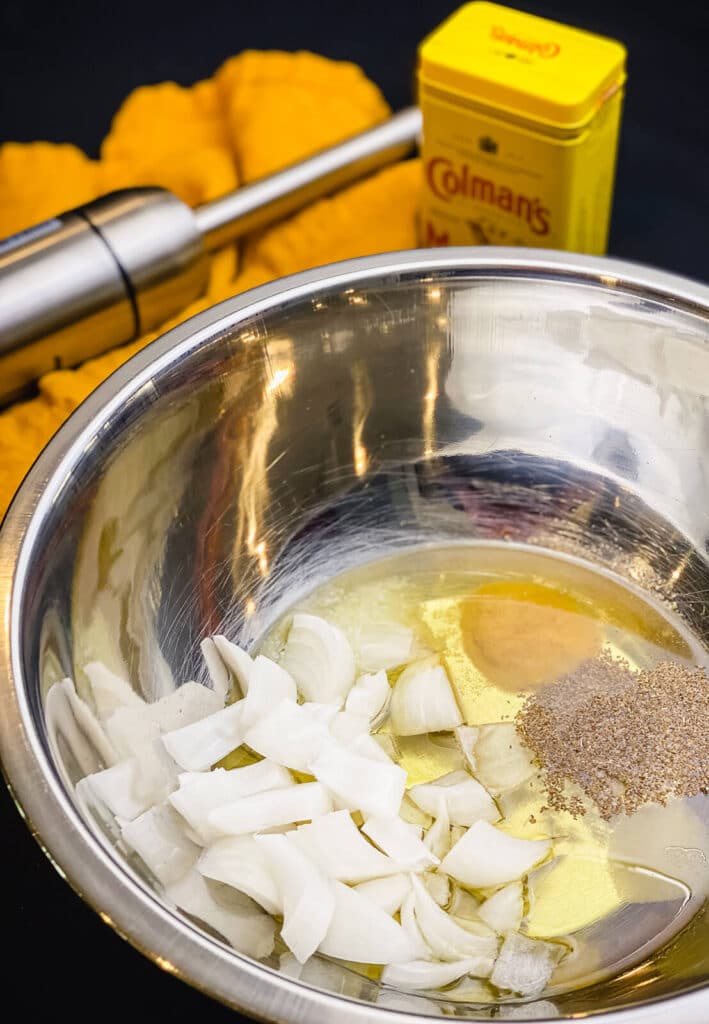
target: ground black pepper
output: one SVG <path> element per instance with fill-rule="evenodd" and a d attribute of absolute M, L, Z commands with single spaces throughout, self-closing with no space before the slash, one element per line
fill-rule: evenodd
<path fill-rule="evenodd" d="M 516 719 L 519 736 L 537 754 L 551 807 L 580 816 L 586 809 L 579 790 L 596 804 L 606 820 L 619 813 L 630 814 L 645 803 L 666 803 L 670 797 L 690 797 L 709 788 L 709 678 L 703 668 L 668 661 L 637 673 L 624 661 L 605 654 L 582 663 L 576 670 L 528 697 Z"/>

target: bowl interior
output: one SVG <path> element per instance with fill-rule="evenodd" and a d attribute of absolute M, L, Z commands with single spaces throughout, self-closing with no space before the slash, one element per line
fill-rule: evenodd
<path fill-rule="evenodd" d="M 99 659 L 153 701 L 190 679 L 206 680 L 198 643 L 209 633 L 222 632 L 248 647 L 298 597 L 351 566 L 424 545 L 502 542 L 561 552 L 611 572 L 670 606 L 703 647 L 709 646 L 707 537 L 709 522 L 707 451 L 709 356 L 707 319 L 687 304 L 600 276 L 435 266 L 384 272 L 367 269 L 215 310 L 186 332 L 150 348 L 92 398 L 46 456 L 22 493 L 31 521 L 12 512 L 3 536 L 21 535 L 22 551 L 14 568 L 9 656 L 31 752 L 50 783 L 51 800 L 61 805 L 66 839 L 58 838 L 59 825 L 37 808 L 35 816 L 50 851 L 72 878 L 78 847 L 87 850 L 89 898 L 153 957 L 173 960 L 179 973 L 229 1002 L 266 1015 L 270 1006 L 250 993 L 281 989 L 290 1006 L 284 1019 L 326 1019 L 334 1004 L 308 1002 L 310 988 L 385 1009 L 477 1019 L 562 1019 L 641 1005 L 705 985 L 709 977 L 709 929 L 705 906 L 664 948 L 636 961 L 617 977 L 526 1005 L 495 1007 L 393 993 L 355 972 L 315 957 L 295 984 L 279 978 L 277 956 L 260 966 L 227 948 L 220 935 L 178 915 L 136 857 L 126 858 L 115 821 L 87 812 L 73 787 L 101 764 L 100 754 L 75 719 L 45 701 L 52 685 L 68 675 L 86 696 L 85 663 Z M 128 890 L 146 917 L 170 928 L 151 931 L 135 917 L 122 922 L 120 905 Z M 10 778 L 22 803 L 33 803 L 13 773 L 14 754 L 5 750 Z"/>

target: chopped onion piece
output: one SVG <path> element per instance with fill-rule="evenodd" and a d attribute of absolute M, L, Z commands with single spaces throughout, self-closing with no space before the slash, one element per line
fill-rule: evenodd
<path fill-rule="evenodd" d="M 244 701 L 238 701 L 207 717 L 177 730 L 166 733 L 161 737 L 168 752 L 180 767 L 188 771 L 205 771 L 241 744 L 243 740 L 243 731 L 242 718 Z"/>
<path fill-rule="evenodd" d="M 456 741 L 461 752 L 470 771 L 475 774 L 476 768 L 475 746 L 479 735 L 479 728 L 463 725 L 458 727 L 454 730 Z"/>
<path fill-rule="evenodd" d="M 170 802 L 188 823 L 204 845 L 221 835 L 209 824 L 209 814 L 218 807 L 230 804 L 243 797 L 296 784 L 286 769 L 268 760 L 263 760 L 254 764 L 231 770 L 217 769 L 210 772 L 184 773 L 178 777 L 179 789 L 170 795 Z"/>
<path fill-rule="evenodd" d="M 448 909 L 449 913 L 465 926 L 464 921 L 477 921 L 478 911 L 481 902 L 469 892 L 456 884 L 453 887 L 452 895 Z"/>
<path fill-rule="evenodd" d="M 354 887 L 360 894 L 365 896 L 388 914 L 393 915 L 399 911 L 404 901 L 411 891 L 410 881 L 407 874 L 401 873 L 360 883 Z"/>
<path fill-rule="evenodd" d="M 145 701 L 133 688 L 130 684 L 107 668 L 102 662 L 96 661 L 84 665 L 84 671 L 90 682 L 92 695 L 99 718 L 104 721 L 120 708 L 128 706 L 136 707 L 147 706 Z"/>
<path fill-rule="evenodd" d="M 90 792 L 111 811 L 114 816 L 130 821 L 149 809 L 154 802 L 149 795 L 141 794 L 139 784 L 139 763 L 134 758 L 120 763 L 102 771 L 90 775 L 84 780 Z"/>
<path fill-rule="evenodd" d="M 270 916 L 266 914 L 251 901 L 240 896 L 229 903 L 218 902 L 206 880 L 194 869 L 166 890 L 166 896 L 183 912 L 201 921 L 221 934 L 237 951 L 257 959 L 269 956 L 274 948 L 275 925 Z"/>
<path fill-rule="evenodd" d="M 564 949 L 559 945 L 529 938 L 518 933 L 512 932 L 506 936 L 489 980 L 498 988 L 510 991 L 522 996 L 535 996 L 540 994 L 547 985 L 555 968 L 564 954 Z"/>
<path fill-rule="evenodd" d="M 412 664 L 403 671 L 394 685 L 390 707 L 390 717 L 392 730 L 396 735 L 405 736 L 418 735 L 430 732 L 451 730 L 462 724 L 462 717 L 446 672 L 437 658 L 426 658 Z"/>
<path fill-rule="evenodd" d="M 524 912 L 523 888 L 521 882 L 513 882 L 500 890 L 485 901 L 479 908 L 479 916 L 482 921 L 501 934 L 519 929 Z"/>
<path fill-rule="evenodd" d="M 356 640 L 356 659 L 358 666 L 368 672 L 395 668 L 404 664 L 412 658 L 414 639 L 413 629 L 394 622 L 370 622 L 360 628 Z"/>
<path fill-rule="evenodd" d="M 420 837 L 418 827 L 405 822 L 399 817 L 370 816 L 364 823 L 362 830 L 380 849 L 400 865 L 411 871 L 420 871 L 439 863 L 438 857 L 430 851 Z"/>
<path fill-rule="evenodd" d="M 309 702 L 330 703 L 342 706 L 354 682 L 355 672 L 354 656 L 348 641 L 340 629 L 318 616 L 298 613 L 294 617 L 280 663 L 293 676 L 304 699 Z"/>
<path fill-rule="evenodd" d="M 323 816 L 309 824 L 300 826 L 290 839 L 329 877 L 343 882 L 354 883 L 400 873 L 402 866 L 376 849 L 364 839 L 352 820 L 349 810 L 340 810 Z"/>
<path fill-rule="evenodd" d="M 335 908 L 333 885 L 303 853 L 300 849 L 285 836 L 272 835 L 262 836 L 255 839 L 262 852 L 276 884 L 283 915 L 282 940 L 302 964 L 313 954 L 325 937 L 332 921 Z"/>
<path fill-rule="evenodd" d="M 439 862 L 445 857 L 451 847 L 450 832 L 450 824 L 446 800 L 440 795 L 438 799 L 437 815 L 432 826 L 428 830 L 423 841 L 425 846 L 432 852 Z"/>
<path fill-rule="evenodd" d="M 105 723 L 105 731 L 114 749 L 122 760 L 141 756 L 146 750 L 150 750 L 161 737 L 160 726 L 151 713 L 149 704 L 141 706 L 124 706 L 112 714 Z"/>
<path fill-rule="evenodd" d="M 475 934 L 459 925 L 444 911 L 437 904 L 421 880 L 413 874 L 410 878 L 414 895 L 416 919 L 424 940 L 435 956 L 442 960 L 453 961 L 466 957 L 476 958 L 476 968 L 470 972 L 479 977 L 487 977 L 492 969 L 498 946 L 496 937 L 481 926 L 480 930 L 483 934 Z"/>
<path fill-rule="evenodd" d="M 460 770 L 451 772 L 430 782 L 413 786 L 408 791 L 409 797 L 423 810 L 433 816 L 437 816 L 440 799 L 445 801 L 448 816 L 451 824 L 468 826 L 481 819 L 491 822 L 499 821 L 500 815 L 497 806 L 484 787 L 465 771 Z"/>
<path fill-rule="evenodd" d="M 432 871 L 424 873 L 423 878 L 424 883 L 429 892 L 439 907 L 445 908 L 449 903 L 451 896 L 451 888 L 448 876 Z"/>
<path fill-rule="evenodd" d="M 385 671 L 381 670 L 373 673 L 361 675 L 357 680 L 347 696 L 345 707 L 347 711 L 365 716 L 374 728 L 378 727 L 386 716 L 392 691 Z"/>
<path fill-rule="evenodd" d="M 273 874 L 267 865 L 262 848 L 252 835 L 224 837 L 213 843 L 202 855 L 197 866 L 200 873 L 204 876 L 228 885 L 247 895 L 271 914 L 281 914 L 283 909 L 278 888 L 274 880 Z"/>
<path fill-rule="evenodd" d="M 171 694 L 147 706 L 150 716 L 157 724 L 161 732 L 169 732 L 194 723 L 220 710 L 224 704 L 224 700 L 214 691 L 193 681 L 188 681 L 179 687 Z"/>
<path fill-rule="evenodd" d="M 496 723 L 480 727 L 478 739 L 475 748 L 475 755 L 477 764 L 476 775 L 486 787 L 496 794 L 514 788 L 527 780 L 534 773 L 533 754 L 523 746 L 513 723 Z"/>
<path fill-rule="evenodd" d="M 404 963 L 414 959 L 415 952 L 404 929 L 390 916 L 357 891 L 339 882 L 332 882 L 335 910 L 327 932 L 319 947 L 320 951 L 327 955 L 354 962 L 372 964 Z"/>
<path fill-rule="evenodd" d="M 210 825 L 222 834 L 236 835 L 260 831 L 278 826 L 307 821 L 333 811 L 332 800 L 326 789 L 318 781 L 258 793 L 219 807 L 209 813 L 208 820 Z"/>
<path fill-rule="evenodd" d="M 346 710 L 335 713 L 330 726 L 330 732 L 332 736 L 346 746 L 350 746 L 362 737 L 369 739 L 369 720 L 367 716 Z"/>
<path fill-rule="evenodd" d="M 364 813 L 384 817 L 394 817 L 398 812 L 406 783 L 406 772 L 397 765 L 384 763 L 356 754 L 331 739 L 309 766 L 309 771 L 351 810 L 359 810 Z"/>
<path fill-rule="evenodd" d="M 243 696 L 247 696 L 253 664 L 253 660 L 247 652 L 221 634 L 215 634 L 211 638 L 223 662 L 232 674 L 236 681 Z"/>
<path fill-rule="evenodd" d="M 512 837 L 485 821 L 479 821 L 472 825 L 446 856 L 441 865 L 441 870 L 450 875 L 464 885 L 474 889 L 498 886 L 521 878 L 536 864 L 547 856 L 551 847 L 550 840 L 528 840 Z"/>
<path fill-rule="evenodd" d="M 262 718 L 245 733 L 244 741 L 251 749 L 277 763 L 294 770 L 302 772 L 310 772 L 310 764 L 326 742 L 330 741 L 329 725 L 336 712 L 335 706 L 312 703 L 299 705 L 290 700 L 281 700 L 270 713 Z"/>
<path fill-rule="evenodd" d="M 185 836 L 178 817 L 167 804 L 158 804 L 125 825 L 122 830 L 122 839 L 142 860 L 158 881 L 165 887 L 175 883 L 193 867 L 199 855 L 199 847 Z"/>
<path fill-rule="evenodd" d="M 250 676 L 248 693 L 243 703 L 243 728 L 247 730 L 269 714 L 283 701 L 291 701 L 294 705 L 297 700 L 297 690 L 295 682 L 290 674 L 269 658 L 259 654 L 254 661 Z"/>
<path fill-rule="evenodd" d="M 409 880 L 409 892 L 402 904 L 400 914 L 401 925 L 408 937 L 414 951 L 416 960 L 433 960 L 432 952 L 424 940 L 415 916 L 415 896 L 411 888 Z"/>
<path fill-rule="evenodd" d="M 382 984 L 413 991 L 438 989 L 451 983 L 468 974 L 475 972 L 478 966 L 478 958 L 474 957 L 446 963 L 417 960 L 404 964 L 387 966 L 382 973 L 381 978 Z"/>
<path fill-rule="evenodd" d="M 200 647 L 209 675 L 212 685 L 212 690 L 219 699 L 223 707 L 229 693 L 231 682 L 229 673 L 212 638 L 208 637 L 201 641 Z"/>

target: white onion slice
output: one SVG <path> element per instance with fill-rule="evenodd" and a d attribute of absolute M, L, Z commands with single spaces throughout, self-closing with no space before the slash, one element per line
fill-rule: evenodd
<path fill-rule="evenodd" d="M 212 638 L 208 637 L 201 641 L 200 647 L 212 685 L 212 690 L 224 706 L 231 686 L 230 674 L 224 663 Z"/>
<path fill-rule="evenodd" d="M 345 707 L 347 711 L 365 716 L 374 728 L 378 727 L 384 719 L 387 713 L 392 691 L 385 670 L 359 676 L 347 697 Z"/>
<path fill-rule="evenodd" d="M 498 946 L 496 936 L 480 925 L 480 934 L 475 934 L 469 930 L 460 926 L 444 911 L 437 904 L 422 881 L 413 874 L 410 878 L 415 901 L 415 912 L 417 922 L 424 940 L 435 956 L 442 960 L 451 961 L 471 957 L 476 959 L 475 969 L 470 972 L 479 977 L 487 977 L 492 969 Z"/>
<path fill-rule="evenodd" d="M 424 940 L 415 916 L 415 897 L 409 882 L 409 892 L 403 902 L 400 911 L 400 919 L 402 927 L 406 932 L 415 954 L 415 960 L 433 960 L 432 952 Z"/>
<path fill-rule="evenodd" d="M 440 908 L 446 908 L 451 899 L 451 885 L 448 876 L 432 871 L 423 873 L 423 881 L 430 894 Z"/>
<path fill-rule="evenodd" d="M 333 885 L 303 853 L 300 849 L 285 836 L 271 835 L 255 837 L 277 886 L 283 915 L 281 934 L 284 942 L 302 964 L 313 954 L 325 937 L 332 921 L 335 908 Z"/>
<path fill-rule="evenodd" d="M 222 834 L 236 835 L 260 831 L 278 826 L 307 821 L 333 811 L 332 799 L 324 786 L 317 782 L 311 782 L 280 789 L 269 790 L 239 799 L 232 803 L 220 806 L 208 814 L 208 824 Z"/>
<path fill-rule="evenodd" d="M 122 830 L 122 839 L 142 860 L 158 881 L 164 886 L 168 886 L 176 882 L 192 868 L 196 862 L 200 851 L 198 846 L 185 836 L 178 817 L 167 804 L 158 804 L 133 820 L 125 824 Z"/>
<path fill-rule="evenodd" d="M 525 782 L 534 773 L 533 754 L 522 744 L 514 723 L 495 723 L 479 727 L 479 734 L 475 747 L 475 756 L 477 764 L 476 775 L 479 779 L 491 792 L 498 794 L 513 788 Z"/>
<path fill-rule="evenodd" d="M 405 964 L 387 966 L 382 973 L 381 978 L 383 984 L 409 991 L 432 990 L 443 987 L 476 970 L 478 962 L 478 958 L 470 958 L 446 963 L 416 960 Z"/>
<path fill-rule="evenodd" d="M 383 854 L 364 839 L 352 820 L 349 810 L 342 810 L 321 816 L 310 824 L 301 826 L 289 838 L 329 877 L 339 881 L 354 883 L 396 874 L 402 872 L 402 866 Z"/>
<path fill-rule="evenodd" d="M 406 783 L 406 772 L 397 765 L 384 763 L 356 754 L 331 739 L 309 766 L 309 771 L 351 810 L 359 810 L 366 814 L 393 818 L 398 812 Z"/>
<path fill-rule="evenodd" d="M 364 737 L 370 738 L 369 734 L 370 724 L 367 716 L 347 710 L 337 712 L 330 723 L 330 735 L 347 747 Z"/>
<path fill-rule="evenodd" d="M 476 921 L 478 917 L 478 910 L 480 906 L 480 901 L 474 897 L 471 893 L 455 884 L 452 890 L 452 894 L 448 908 L 448 912 L 458 920 L 465 927 L 465 921 Z"/>
<path fill-rule="evenodd" d="M 177 688 L 174 692 L 154 703 L 147 706 L 150 716 L 157 724 L 161 732 L 169 732 L 191 724 L 216 712 L 224 706 L 224 699 L 214 691 L 193 681 L 188 681 Z"/>
<path fill-rule="evenodd" d="M 404 901 L 411 891 L 410 881 L 407 874 L 401 873 L 386 877 L 376 878 L 356 885 L 355 889 L 362 895 L 374 902 L 377 906 L 388 914 L 393 915 L 400 910 Z"/>
<path fill-rule="evenodd" d="M 274 949 L 275 925 L 271 918 L 253 903 L 240 895 L 229 903 L 218 901 L 207 882 L 197 870 L 193 869 L 176 883 L 166 889 L 166 896 L 183 912 L 201 921 L 221 934 L 237 951 L 257 959 L 269 956 Z"/>
<path fill-rule="evenodd" d="M 221 634 L 215 634 L 211 638 L 223 662 L 234 677 L 243 696 L 247 696 L 253 664 L 253 660 L 247 652 Z"/>
<path fill-rule="evenodd" d="M 121 707 L 131 706 L 135 707 L 146 706 L 146 702 L 133 688 L 128 682 L 114 673 L 101 662 L 94 661 L 84 665 L 84 672 L 90 681 L 92 696 L 99 717 L 103 722 Z"/>
<path fill-rule="evenodd" d="M 555 968 L 565 953 L 560 945 L 530 938 L 511 931 L 505 938 L 490 978 L 491 982 L 498 988 L 510 991 L 522 996 L 535 996 L 540 994 L 547 985 Z"/>
<path fill-rule="evenodd" d="M 528 840 L 512 837 L 485 821 L 478 821 L 468 829 L 464 836 L 454 845 L 441 864 L 441 870 L 450 875 L 464 885 L 474 889 L 498 886 L 521 878 L 536 864 L 547 856 L 551 847 L 550 840 Z"/>
<path fill-rule="evenodd" d="M 426 813 L 437 816 L 439 802 L 442 798 L 445 802 L 450 824 L 469 826 L 480 819 L 492 822 L 500 820 L 500 813 L 495 803 L 484 787 L 464 770 L 450 772 L 430 782 L 413 786 L 408 791 L 409 797 Z"/>
<path fill-rule="evenodd" d="M 245 733 L 244 741 L 251 749 L 277 763 L 299 772 L 308 772 L 310 763 L 326 742 L 330 741 L 329 725 L 336 712 L 336 706 L 313 703 L 298 705 L 289 700 L 281 700 L 270 713 L 262 718 Z"/>
<path fill-rule="evenodd" d="M 454 730 L 456 741 L 461 752 L 470 771 L 475 774 L 477 764 L 475 754 L 475 746 L 477 742 L 479 734 L 479 728 L 463 725 L 458 727 Z"/>
<path fill-rule="evenodd" d="M 89 775 L 83 781 L 95 798 L 105 805 L 112 814 L 127 821 L 131 821 L 150 808 L 154 802 L 149 794 L 141 793 L 138 782 L 140 774 L 138 761 L 133 759 L 122 762 L 102 771 Z"/>
<path fill-rule="evenodd" d="M 451 730 L 462 724 L 463 720 L 446 672 L 437 658 L 426 658 L 410 665 L 401 674 L 394 685 L 390 706 L 390 719 L 393 733 L 402 736 L 420 735 L 429 732 Z"/>
<path fill-rule="evenodd" d="M 170 802 L 188 823 L 193 831 L 205 845 L 221 834 L 209 824 L 209 814 L 217 808 L 231 803 L 243 797 L 274 789 L 280 789 L 296 784 L 286 769 L 265 759 L 252 765 L 230 770 L 219 768 L 210 772 L 184 773 L 178 776 L 179 789 L 170 795 Z"/>
<path fill-rule="evenodd" d="M 244 701 L 239 701 L 207 717 L 177 730 L 162 735 L 162 740 L 168 752 L 180 767 L 188 771 L 205 771 L 241 744 L 243 740 L 243 731 L 242 718 Z"/>
<path fill-rule="evenodd" d="M 327 955 L 354 962 L 372 964 L 404 963 L 414 959 L 415 953 L 404 929 L 385 912 L 374 905 L 371 901 L 354 889 L 336 881 L 332 882 L 334 899 L 334 913 L 326 934 L 319 946 L 320 951 Z"/>
<path fill-rule="evenodd" d="M 297 687 L 291 675 L 269 658 L 259 654 L 254 661 L 249 679 L 249 689 L 243 704 L 243 728 L 247 730 L 269 714 L 283 701 L 291 701 L 294 705 L 297 700 Z"/>
<path fill-rule="evenodd" d="M 262 848 L 252 835 L 224 837 L 213 843 L 202 855 L 196 867 L 203 876 L 228 885 L 247 895 L 271 914 L 281 914 L 283 909 L 279 892 L 272 873 L 268 867 Z"/>
<path fill-rule="evenodd" d="M 519 929 L 524 912 L 523 888 L 521 882 L 514 882 L 506 886 L 490 897 L 481 905 L 478 912 L 481 920 L 498 933 L 502 934 Z"/>
<path fill-rule="evenodd" d="M 354 682 L 355 674 L 354 656 L 348 641 L 340 629 L 318 616 L 299 613 L 294 616 L 280 663 L 295 679 L 300 693 L 307 702 L 331 703 L 342 706 Z"/>
<path fill-rule="evenodd" d="M 414 635 L 413 630 L 401 624 L 392 622 L 371 622 L 362 626 L 358 631 L 355 644 L 356 658 L 358 666 L 368 672 L 395 668 L 404 664 L 413 657 Z"/>
<path fill-rule="evenodd" d="M 361 830 L 386 854 L 409 871 L 419 871 L 439 864 L 439 859 L 420 838 L 420 828 L 403 821 L 400 817 L 373 816 L 367 818 Z"/>
<path fill-rule="evenodd" d="M 433 824 L 428 830 L 423 840 L 424 844 L 440 862 L 446 855 L 451 847 L 450 830 L 450 823 L 447 804 L 443 797 L 439 795 L 436 817 Z"/>
<path fill-rule="evenodd" d="M 161 734 L 159 724 L 150 710 L 151 706 L 145 704 L 141 706 L 123 706 L 116 711 L 105 721 L 105 731 L 114 749 L 122 760 L 141 756 L 147 751 L 151 750 L 160 739 Z"/>

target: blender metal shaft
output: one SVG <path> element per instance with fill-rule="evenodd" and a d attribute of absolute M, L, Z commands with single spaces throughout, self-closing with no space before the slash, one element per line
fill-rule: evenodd
<path fill-rule="evenodd" d="M 52 368 L 74 365 L 155 328 L 203 293 L 207 279 L 209 252 L 266 225 L 408 153 L 416 145 L 421 129 L 421 112 L 413 106 L 398 113 L 384 123 L 283 170 L 193 210 L 168 191 L 154 187 L 118 191 L 0 241 L 0 403 L 8 401 Z"/>

